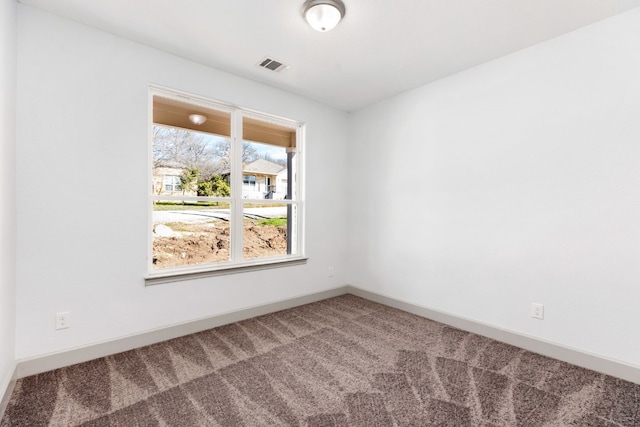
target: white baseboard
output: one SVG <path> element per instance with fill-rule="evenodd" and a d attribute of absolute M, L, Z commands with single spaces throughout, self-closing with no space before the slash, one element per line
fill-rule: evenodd
<path fill-rule="evenodd" d="M 7 407 L 17 380 L 17 372 L 16 365 L 14 362 L 14 365 L 10 372 L 0 385 L 0 420 L 1 420 Z"/>
<path fill-rule="evenodd" d="M 118 353 L 250 318 L 349 293 L 376 302 L 493 339 L 553 358 L 632 382 L 640 384 L 640 367 L 627 363 L 541 339 L 430 308 L 351 286 L 344 286 L 321 292 L 300 296 L 290 299 L 270 303 L 237 311 L 124 337 L 18 361 L 13 380 L 27 376 Z M 9 388 L 14 389 L 10 381 L 7 385 L 2 404 L 10 397 Z"/>
<path fill-rule="evenodd" d="M 640 366 L 634 365 L 624 362 L 563 345 L 477 321 L 390 297 L 385 295 L 368 291 L 349 285 L 346 292 L 354 295 L 411 313 L 461 329 L 556 359 L 638 384 L 640 384 Z"/>
<path fill-rule="evenodd" d="M 343 286 L 321 292 L 303 295 L 286 300 L 282 300 L 210 317 L 123 337 L 101 342 L 26 359 L 19 360 L 17 364 L 17 378 L 20 378 L 79 363 L 149 345 L 247 319 L 258 316 L 318 301 L 347 293 L 347 286 Z"/>

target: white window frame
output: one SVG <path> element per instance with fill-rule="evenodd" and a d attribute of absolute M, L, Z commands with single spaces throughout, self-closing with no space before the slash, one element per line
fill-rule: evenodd
<path fill-rule="evenodd" d="M 152 285 L 223 274 L 229 274 L 262 269 L 281 267 L 306 263 L 305 246 L 305 238 L 304 155 L 304 143 L 305 127 L 303 123 L 184 92 L 155 85 L 149 85 L 148 178 L 148 244 L 146 285 Z M 178 196 L 158 195 L 154 193 L 152 173 L 153 169 L 153 102 L 154 96 L 173 99 L 199 107 L 213 109 L 231 114 L 231 168 L 230 172 L 231 188 L 231 197 Z M 231 202 L 230 231 L 231 236 L 230 253 L 230 260 L 216 263 L 158 269 L 153 268 L 153 202 L 158 200 Z M 295 130 L 296 138 L 295 156 L 297 164 L 295 186 L 292 193 L 296 196 L 292 200 L 246 199 L 242 197 L 243 178 L 242 165 L 243 117 L 255 119 L 283 126 Z M 288 221 L 293 221 L 291 242 L 295 250 L 295 254 L 252 259 L 243 259 L 243 238 L 244 228 L 243 203 L 288 204 L 295 213 Z"/>

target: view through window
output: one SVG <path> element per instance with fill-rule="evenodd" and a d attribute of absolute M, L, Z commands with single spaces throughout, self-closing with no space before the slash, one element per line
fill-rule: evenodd
<path fill-rule="evenodd" d="M 214 269 L 280 261 L 300 257 L 302 253 L 300 178 L 300 150 L 301 126 L 293 121 L 235 108 L 195 97 L 187 98 L 152 87 L 153 118 L 151 128 L 152 185 L 150 199 L 152 223 L 150 272 L 154 273 Z"/>

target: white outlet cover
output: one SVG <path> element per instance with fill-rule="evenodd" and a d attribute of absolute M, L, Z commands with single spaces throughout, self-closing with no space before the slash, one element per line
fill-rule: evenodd
<path fill-rule="evenodd" d="M 531 315 L 532 317 L 537 319 L 542 320 L 544 319 L 544 306 L 541 304 L 536 303 L 532 303 L 531 306 Z"/>
<path fill-rule="evenodd" d="M 70 312 L 61 312 L 56 314 L 55 330 L 65 329 L 70 327 Z"/>

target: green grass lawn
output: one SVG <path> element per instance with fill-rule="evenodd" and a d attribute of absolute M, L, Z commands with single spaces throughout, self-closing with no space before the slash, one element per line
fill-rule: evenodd
<path fill-rule="evenodd" d="M 264 219 L 259 221 L 259 225 L 264 226 L 268 225 L 275 226 L 286 226 L 287 224 L 287 219 L 286 217 L 283 217 L 279 218 L 274 218 Z"/>

